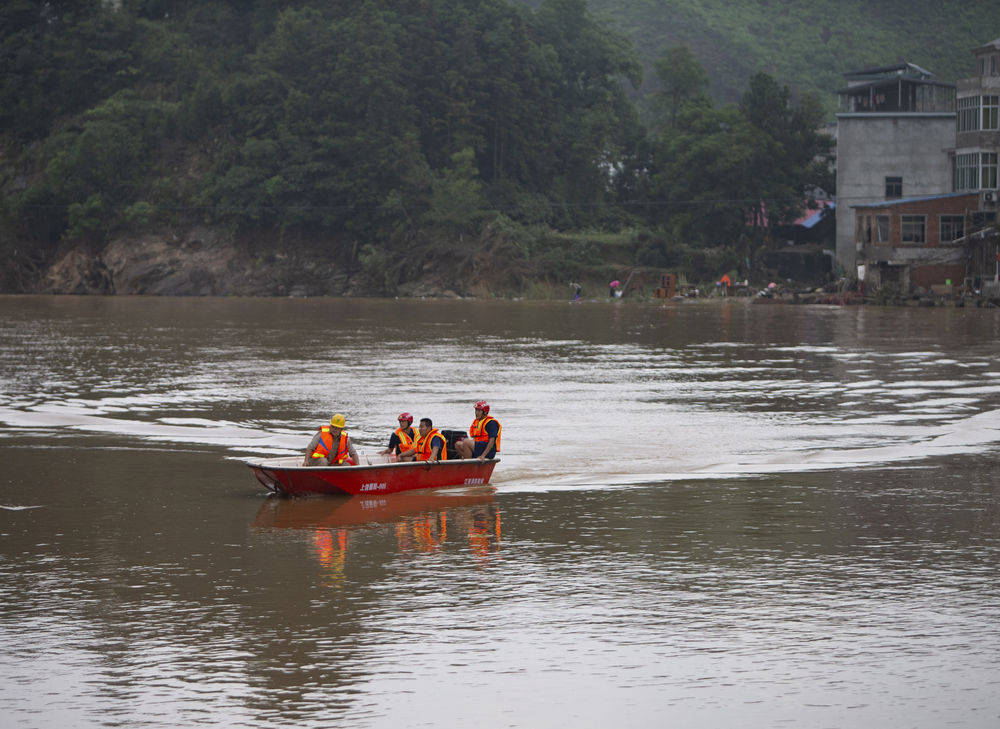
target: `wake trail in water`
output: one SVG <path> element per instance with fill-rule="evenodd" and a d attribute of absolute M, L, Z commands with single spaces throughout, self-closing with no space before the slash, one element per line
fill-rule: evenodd
<path fill-rule="evenodd" d="M 614 458 L 595 457 L 589 443 L 561 443 L 558 447 L 517 449 L 517 439 L 510 439 L 512 448 L 501 456 L 504 465 L 495 472 L 494 483 L 508 491 L 563 490 L 620 487 L 681 480 L 735 478 L 812 471 L 897 465 L 920 467 L 930 458 L 981 453 L 1000 444 L 1000 408 L 960 418 L 946 424 L 909 426 L 904 429 L 884 429 L 884 438 L 892 443 L 861 447 L 838 444 L 858 435 L 850 420 L 841 425 L 839 438 L 824 431 L 824 440 L 833 445 L 822 448 L 782 447 L 792 441 L 789 432 L 775 432 L 768 441 L 759 442 L 760 452 L 726 454 L 724 445 L 711 449 L 711 459 L 703 449 L 693 454 L 666 453 L 661 457 L 650 457 L 648 445 L 631 438 L 613 439 L 604 451 L 615 454 Z M 80 408 L 49 405 L 37 410 L 0 409 L 0 421 L 28 438 L 45 436 L 50 447 L 60 448 L 59 440 L 51 437 L 60 431 L 75 434 L 67 448 L 79 447 L 79 434 L 105 435 L 156 442 L 226 448 L 236 454 L 294 455 L 301 450 L 304 433 L 280 429 L 262 429 L 236 423 L 195 418 L 166 418 L 153 422 L 91 414 Z M 810 425 L 787 426 L 802 444 Z M 866 440 L 880 440 L 878 431 L 865 433 Z M 719 431 L 711 435 L 721 444 L 726 435 Z M 121 447 L 135 447 L 124 442 Z"/>
<path fill-rule="evenodd" d="M 872 447 L 835 447 L 811 450 L 793 450 L 756 454 L 741 454 L 730 459 L 724 458 L 710 462 L 677 461 L 666 470 L 651 463 L 632 463 L 627 470 L 609 467 L 608 462 L 560 463 L 561 469 L 515 467 L 496 472 L 493 482 L 507 491 L 566 490 L 617 487 L 621 488 L 650 483 L 707 479 L 741 478 L 786 473 L 894 466 L 922 468 L 933 458 L 984 453 L 1000 445 L 1000 409 L 980 413 L 943 425 L 924 427 L 907 441 Z"/>
<path fill-rule="evenodd" d="M 694 443 L 676 443 L 672 449 L 652 446 L 627 432 L 608 435 L 600 456 L 595 454 L 592 442 L 554 439 L 547 446 L 542 436 L 529 437 L 527 444 L 505 434 L 510 447 L 501 456 L 504 465 L 495 472 L 494 483 L 508 491 L 560 490 L 625 487 L 648 483 L 698 479 L 735 478 L 812 471 L 897 465 L 919 467 L 930 458 L 983 453 L 1000 444 L 1000 408 L 951 420 L 945 424 L 896 426 L 874 423 L 869 419 L 846 420 L 839 425 L 798 423 L 777 428 L 755 443 L 756 452 L 726 453 L 726 427 L 717 424 L 695 435 L 696 439 L 719 446 L 687 448 Z M 25 438 L 45 437 L 49 447 L 61 448 L 59 433 L 67 435 L 66 448 L 78 448 L 80 434 L 109 435 L 123 439 L 120 447 L 134 447 L 134 440 L 229 449 L 235 455 L 293 455 L 300 452 L 308 431 L 260 427 L 200 418 L 163 418 L 153 421 L 115 417 L 75 406 L 51 403 L 28 410 L 0 407 L 0 423 Z M 377 449 L 377 435 L 358 430 L 354 436 L 360 450 Z M 828 446 L 817 448 L 803 447 L 810 437 L 821 438 Z M 861 437 L 868 442 L 890 441 L 883 445 L 852 445 Z M 767 430 L 750 422 L 739 427 Z"/>

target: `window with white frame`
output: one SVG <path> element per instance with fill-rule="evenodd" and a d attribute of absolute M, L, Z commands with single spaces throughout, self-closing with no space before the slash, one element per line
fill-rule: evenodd
<path fill-rule="evenodd" d="M 887 243 L 889 240 L 889 215 L 876 215 L 875 219 L 876 223 L 875 227 L 876 235 L 876 242 L 881 243 Z"/>
<path fill-rule="evenodd" d="M 981 155 L 981 188 L 986 189 L 996 189 L 998 186 L 998 153 L 983 152 Z"/>
<path fill-rule="evenodd" d="M 964 233 L 964 217 L 960 215 L 941 215 L 939 224 L 940 238 L 940 243 L 948 243 L 963 237 Z"/>
<path fill-rule="evenodd" d="M 979 118 L 980 96 L 962 98 L 957 100 L 957 126 L 958 132 L 979 131 Z"/>
<path fill-rule="evenodd" d="M 926 239 L 926 216 L 920 215 L 901 215 L 901 240 L 905 243 L 924 243 Z"/>
<path fill-rule="evenodd" d="M 996 95 L 982 97 L 982 110 L 981 119 L 982 121 L 981 130 L 996 130 L 1000 129 L 1000 96 Z"/>
<path fill-rule="evenodd" d="M 979 153 L 955 154 L 955 190 L 979 190 Z"/>

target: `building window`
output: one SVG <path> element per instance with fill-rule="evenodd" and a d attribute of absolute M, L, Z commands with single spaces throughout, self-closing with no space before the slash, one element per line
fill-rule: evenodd
<path fill-rule="evenodd" d="M 980 97 L 978 96 L 957 99 L 957 128 L 958 132 L 979 131 L 979 117 Z"/>
<path fill-rule="evenodd" d="M 964 190 L 979 190 L 979 153 L 967 153 L 955 155 L 955 188 L 957 191 Z"/>
<path fill-rule="evenodd" d="M 978 58 L 978 71 L 980 76 L 985 75 L 985 58 Z"/>
<path fill-rule="evenodd" d="M 991 96 L 982 96 L 982 130 L 996 130 L 1000 129 L 1000 96 L 995 95 Z"/>
<path fill-rule="evenodd" d="M 940 243 L 948 243 L 954 241 L 964 236 L 964 217 L 960 215 L 940 215 Z"/>
<path fill-rule="evenodd" d="M 997 56 L 992 56 L 990 65 L 991 67 L 991 75 L 998 75 L 998 69 Z"/>
<path fill-rule="evenodd" d="M 998 153 L 983 152 L 981 155 L 981 187 L 984 189 L 996 189 L 998 186 Z"/>
<path fill-rule="evenodd" d="M 878 215 L 875 217 L 876 223 L 876 241 L 879 243 L 889 243 L 889 215 Z"/>
<path fill-rule="evenodd" d="M 926 227 L 925 220 L 927 216 L 919 215 L 901 215 L 901 238 L 902 242 L 917 243 L 924 243 L 926 239 L 925 233 Z"/>
<path fill-rule="evenodd" d="M 889 199 L 902 197 L 902 177 L 885 177 L 885 197 Z"/>

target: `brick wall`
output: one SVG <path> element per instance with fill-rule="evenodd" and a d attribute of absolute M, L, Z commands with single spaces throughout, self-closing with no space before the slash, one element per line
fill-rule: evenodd
<path fill-rule="evenodd" d="M 967 216 L 972 212 L 977 211 L 979 206 L 977 192 L 961 195 L 873 206 L 860 206 L 855 208 L 855 236 L 861 235 L 864 245 L 883 246 L 937 246 L 940 242 L 940 215 L 956 215 Z M 919 215 L 925 217 L 925 243 L 902 242 L 901 229 L 901 217 L 905 215 Z M 889 216 L 889 236 L 887 241 L 878 242 L 876 216 Z M 871 241 L 867 240 L 869 228 L 871 232 Z M 967 218 L 965 225 L 970 225 Z"/>
<path fill-rule="evenodd" d="M 950 279 L 953 286 L 958 287 L 963 283 L 965 274 L 965 265 L 958 265 L 930 264 L 932 265 L 913 265 L 910 269 L 909 277 L 911 286 L 919 286 L 929 290 L 932 285 L 941 285 Z"/>

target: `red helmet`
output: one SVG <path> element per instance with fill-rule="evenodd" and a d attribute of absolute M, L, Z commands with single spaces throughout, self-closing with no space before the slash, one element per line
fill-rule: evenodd
<path fill-rule="evenodd" d="M 489 414 L 490 407 L 486 401 L 481 400 L 474 403 L 474 408 L 482 410 L 485 414 Z"/>
<path fill-rule="evenodd" d="M 407 420 L 411 425 L 413 421 L 413 416 L 407 412 L 402 412 L 398 417 L 398 421 Z"/>

